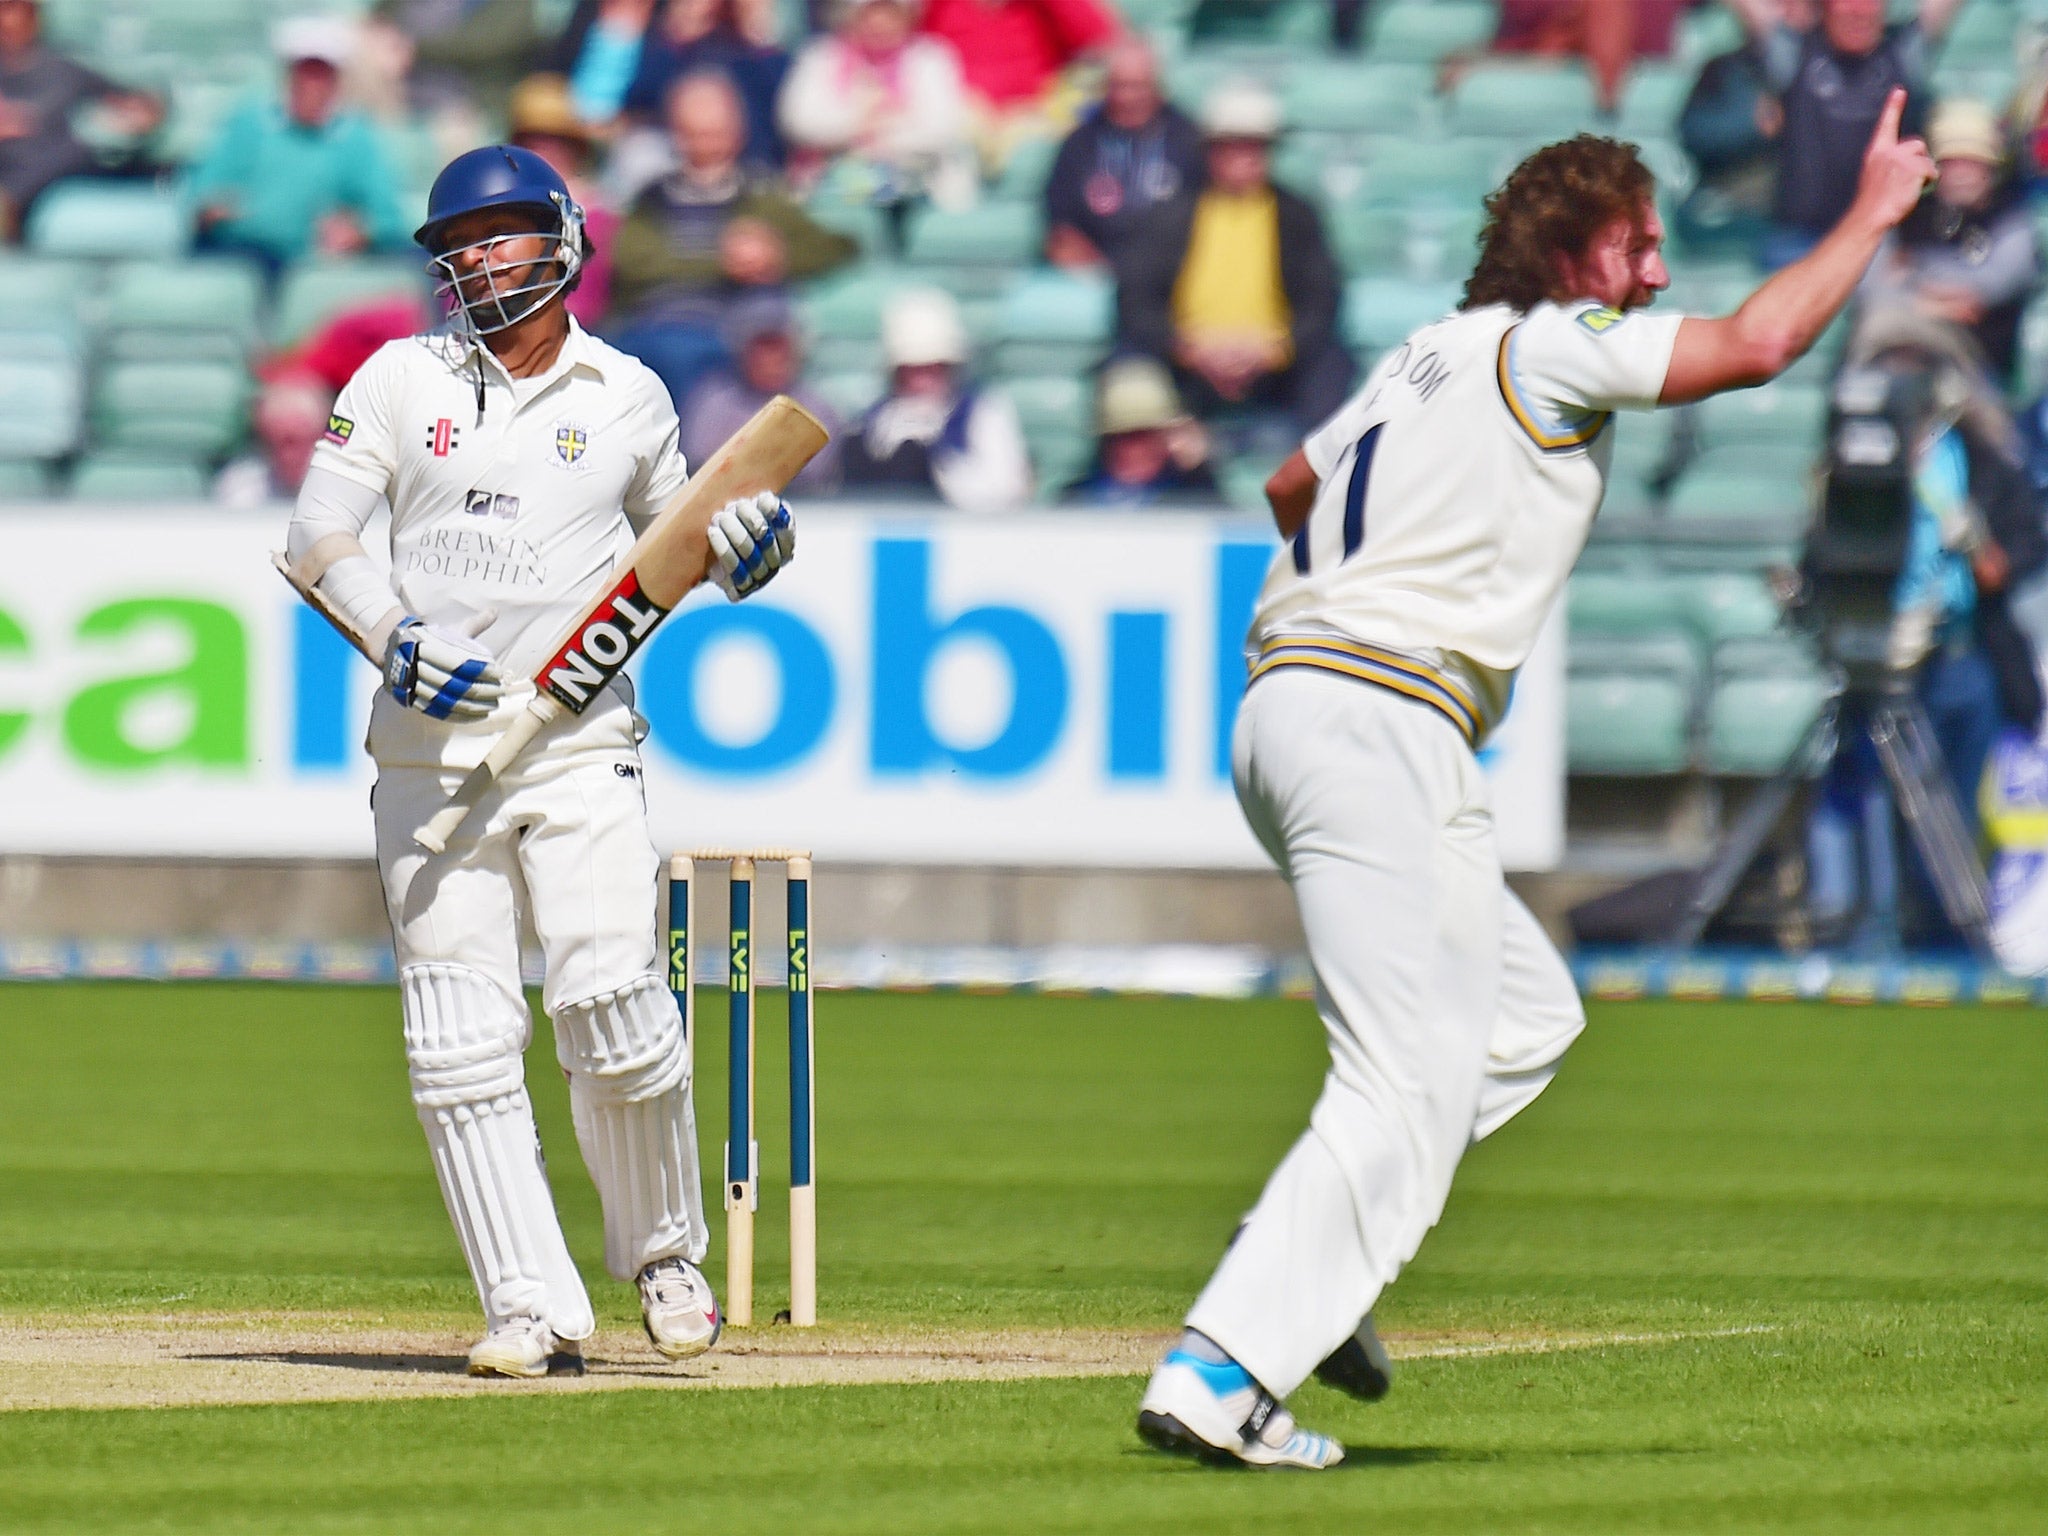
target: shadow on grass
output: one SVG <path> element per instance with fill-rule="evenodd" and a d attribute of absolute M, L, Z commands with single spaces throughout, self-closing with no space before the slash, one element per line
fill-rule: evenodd
<path fill-rule="evenodd" d="M 179 1357 L 194 1362 L 265 1363 L 427 1376 L 468 1374 L 467 1355 L 259 1350 L 189 1354 Z M 588 1373 L 612 1377 L 641 1377 L 657 1380 L 684 1379 L 673 1368 L 592 1356 L 583 1361 Z M 582 1376 L 587 1371 L 551 1365 L 547 1379 Z"/>
<path fill-rule="evenodd" d="M 1429 1446 L 1376 1446 L 1345 1443 L 1345 1460 L 1327 1471 L 1338 1473 L 1375 1467 L 1380 1468 L 1431 1464 L 1443 1462 L 1488 1461 L 1498 1459 L 1493 1454 L 1451 1451 Z M 1128 1447 L 1125 1456 L 1163 1465 L 1177 1464 L 1188 1468 L 1232 1475 L 1268 1471 L 1287 1476 L 1291 1469 L 1256 1468 L 1230 1459 L 1213 1459 L 1180 1452 L 1166 1452 L 1144 1445 Z"/>

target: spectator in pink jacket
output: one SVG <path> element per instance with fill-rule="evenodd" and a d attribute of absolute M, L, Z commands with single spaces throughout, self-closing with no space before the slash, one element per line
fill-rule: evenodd
<path fill-rule="evenodd" d="M 879 205 L 898 205 L 921 194 L 956 209 L 974 202 L 976 181 L 967 98 L 959 56 L 946 40 L 913 32 L 922 0 L 835 0 L 833 32 L 810 42 L 800 53 L 779 97 L 778 113 L 796 179 L 813 179 L 837 156 L 841 160 L 833 174 Z"/>

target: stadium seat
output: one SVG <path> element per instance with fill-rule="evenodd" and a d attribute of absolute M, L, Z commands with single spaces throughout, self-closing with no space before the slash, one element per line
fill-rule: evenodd
<path fill-rule="evenodd" d="M 1033 137 L 1020 140 L 1011 148 L 992 193 L 1000 200 L 1027 202 L 1041 197 L 1060 149 L 1062 141 L 1049 137 Z"/>
<path fill-rule="evenodd" d="M 1680 773 L 1690 767 L 1693 707 L 1699 669 L 1690 638 L 1679 632 L 1638 636 L 1605 644 L 1574 641 L 1569 659 L 1566 698 L 1568 771 L 1578 774 L 1645 775 Z"/>
<path fill-rule="evenodd" d="M 47 465 L 32 459 L 0 459 L 0 503 L 32 503 L 49 499 L 53 491 L 53 480 Z"/>
<path fill-rule="evenodd" d="M 8 301 L 0 306 L 0 345 L 15 357 L 82 358 L 87 350 L 87 332 L 83 319 L 90 269 L 80 263 L 0 256 L 0 291 Z"/>
<path fill-rule="evenodd" d="M 220 127 L 245 90 L 237 84 L 206 80 L 181 80 L 173 82 L 166 120 L 155 141 L 156 154 L 172 165 L 192 165 L 209 151 L 219 134 Z"/>
<path fill-rule="evenodd" d="M 1289 126 L 1300 133 L 1413 135 L 1432 95 L 1432 79 L 1425 65 L 1359 63 L 1341 59 L 1300 60 L 1286 80 L 1284 103 Z"/>
<path fill-rule="evenodd" d="M 825 196 L 815 196 L 805 204 L 805 212 L 819 225 L 854 239 L 865 254 L 888 252 L 892 244 L 888 218 L 881 208 L 869 202 L 847 200 Z"/>
<path fill-rule="evenodd" d="M 239 364 L 220 362 L 157 360 L 115 360 L 101 369 L 94 386 L 90 415 L 95 442 L 103 447 L 164 452 L 200 459 L 222 456 L 241 440 L 250 390 L 248 376 Z"/>
<path fill-rule="evenodd" d="M 1618 133 L 1626 139 L 1665 138 L 1672 136 L 1693 83 L 1694 72 L 1683 67 L 1646 60 L 1635 61 L 1621 97 L 1617 126 Z"/>
<path fill-rule="evenodd" d="M 905 262 L 919 266 L 976 266 L 1009 269 L 1036 261 L 1042 240 L 1042 208 L 1035 202 L 1018 199 L 1010 201 L 990 200 L 970 210 L 953 211 L 931 208 L 912 220 L 906 245 Z"/>
<path fill-rule="evenodd" d="M 1714 686 L 1704 714 L 1703 748 L 1707 769 L 1720 774 L 1766 776 L 1783 769 L 1833 692 L 1829 678 L 1797 646 L 1749 643 L 1723 647 L 1716 653 Z"/>
<path fill-rule="evenodd" d="M 1708 398 L 1697 406 L 1695 421 L 1702 446 L 1710 449 L 1765 444 L 1802 450 L 1809 459 L 1818 454 L 1823 443 L 1828 405 L 1828 392 L 1820 386 L 1778 380 L 1752 389 L 1736 390 Z"/>
<path fill-rule="evenodd" d="M 356 305 L 400 297 L 424 298 L 428 291 L 426 275 L 420 263 L 403 257 L 346 261 L 312 261 L 291 269 L 280 288 L 271 322 L 271 344 L 280 348 L 294 345 L 337 314 Z"/>
<path fill-rule="evenodd" d="M 207 498 L 208 480 L 201 466 L 190 459 L 171 456 L 154 457 L 118 453 L 88 455 L 78 462 L 69 484 L 69 499 L 163 503 L 199 501 Z"/>
<path fill-rule="evenodd" d="M 1081 373 L 1093 367 L 1108 348 L 1115 326 L 1115 287 L 1106 279 L 1046 269 L 1018 276 L 1003 296 L 995 321 L 996 363 L 999 372 L 1010 375 Z"/>
<path fill-rule="evenodd" d="M 1473 208 L 1495 187 L 1504 168 L 1502 146 L 1494 140 L 1453 138 L 1440 140 L 1381 141 L 1380 152 L 1371 157 L 1365 167 L 1363 195 L 1366 201 L 1393 204 L 1445 204 L 1461 210 Z"/>
<path fill-rule="evenodd" d="M 1591 123 L 1594 109 L 1593 87 L 1589 76 L 1577 65 L 1501 62 L 1477 65 L 1460 79 L 1451 93 L 1450 125 L 1461 135 L 1488 135 L 1544 141 L 1568 136 Z"/>
<path fill-rule="evenodd" d="M 1749 473 L 1710 467 L 1707 472 L 1690 471 L 1670 493 L 1660 531 L 1664 564 L 1671 569 L 1752 569 L 1795 560 L 1809 520 L 1808 491 L 1803 481 L 1778 472 Z M 1761 454 L 1764 449 L 1718 451 L 1701 462 L 1725 452 Z"/>
<path fill-rule="evenodd" d="M 809 366 L 818 373 L 873 372 L 881 366 L 880 337 L 882 311 L 889 296 L 899 289 L 929 280 L 927 276 L 889 267 L 871 266 L 847 269 L 810 286 L 800 298 L 800 311 L 805 328 Z"/>
<path fill-rule="evenodd" d="M 59 182 L 34 203 L 24 236 L 27 247 L 45 256 L 73 258 L 115 258 L 168 257 L 184 253 L 189 239 L 189 219 L 179 196 L 147 182 L 74 178 Z"/>
<path fill-rule="evenodd" d="M 1784 612 L 1764 579 L 1754 574 L 1726 572 L 1666 576 L 1674 608 L 1681 612 L 1703 642 L 1712 647 L 1773 636 L 1780 633 Z"/>
<path fill-rule="evenodd" d="M 1804 506 L 1809 501 L 1817 451 L 1812 442 L 1715 440 L 1686 465 L 1679 481 L 1680 488 L 1699 478 L 1712 482 L 1729 479 L 1746 482 L 1768 477 L 1780 487 L 1770 501 Z"/>
<path fill-rule="evenodd" d="M 1451 52 L 1482 46 L 1492 37 L 1497 21 L 1497 7 L 1485 0 L 1394 0 L 1380 7 L 1370 32 L 1369 56 L 1373 62 L 1404 62 L 1434 64 Z"/>
<path fill-rule="evenodd" d="M 881 399 L 885 386 L 883 375 L 876 369 L 812 374 L 805 381 L 840 416 L 843 423 L 850 425 Z"/>
<path fill-rule="evenodd" d="M 1062 434 L 1091 439 L 1092 393 L 1088 379 L 1071 376 L 1007 377 L 999 386 L 1015 405 L 1027 436 L 1034 437 Z"/>
<path fill-rule="evenodd" d="M 1398 278 L 1366 277 L 1347 282 L 1340 325 L 1348 344 L 1376 354 L 1400 343 L 1412 331 L 1451 312 L 1462 294 L 1462 284 L 1454 281 L 1415 281 Z"/>
<path fill-rule="evenodd" d="M 1618 573 L 1582 572 L 1573 574 L 1567 588 L 1569 626 L 1574 645 L 1587 636 L 1622 636 L 1671 631 L 1674 625 L 1673 582 L 1657 573 Z"/>
<path fill-rule="evenodd" d="M 1325 45 L 1329 42 L 1329 8 L 1325 0 L 1206 0 L 1190 14 L 1190 43 L 1203 50 L 1279 49 Z"/>
<path fill-rule="evenodd" d="M 233 361 L 247 356 L 257 341 L 263 280 L 253 267 L 236 260 L 215 258 L 173 263 L 131 263 L 116 270 L 108 285 L 103 327 L 107 348 L 113 355 L 127 357 L 216 357 Z"/>
<path fill-rule="evenodd" d="M 69 453 L 79 441 L 84 383 L 81 363 L 74 357 L 26 356 L 0 345 L 0 456 L 18 459 L 47 459 Z"/>

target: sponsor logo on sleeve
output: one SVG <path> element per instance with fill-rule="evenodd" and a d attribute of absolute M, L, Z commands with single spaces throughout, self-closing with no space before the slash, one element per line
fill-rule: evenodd
<path fill-rule="evenodd" d="M 1610 307 L 1598 307 L 1584 311 L 1576 317 L 1579 324 L 1598 336 L 1618 325 L 1626 318 L 1623 312 Z"/>
<path fill-rule="evenodd" d="M 323 440 L 338 446 L 346 445 L 352 434 L 355 425 L 353 421 L 338 414 L 330 414 L 323 436 Z"/>

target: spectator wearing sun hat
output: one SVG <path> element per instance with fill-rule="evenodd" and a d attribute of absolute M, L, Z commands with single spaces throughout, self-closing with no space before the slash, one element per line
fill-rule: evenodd
<path fill-rule="evenodd" d="M 1929 148 L 1938 168 L 1938 179 L 1900 228 L 1888 256 L 1873 264 L 1864 292 L 1869 299 L 1907 299 L 1924 314 L 1955 324 L 1971 333 L 2000 384 L 2012 383 L 2021 317 L 2042 272 L 2038 240 L 2022 192 L 2009 174 L 2008 150 L 1998 120 L 1987 105 L 1955 98 L 1935 109 L 1928 129 Z"/>
<path fill-rule="evenodd" d="M 1303 434 L 1338 408 L 1350 386 L 1353 368 L 1336 335 L 1342 279 L 1314 205 L 1270 179 L 1271 150 L 1281 128 L 1280 104 L 1263 86 L 1229 81 L 1213 91 L 1202 109 L 1208 183 L 1156 206 L 1125 246 L 1117 268 L 1119 344 L 1172 365 L 1180 389 L 1198 418 L 1240 408 L 1284 410 Z"/>
<path fill-rule="evenodd" d="M 1134 356 L 1115 359 L 1105 368 L 1098 383 L 1096 417 L 1097 451 L 1090 469 L 1064 493 L 1063 501 L 1084 505 L 1132 507 L 1158 503 L 1213 504 L 1222 499 L 1211 465 L 1209 436 L 1186 412 L 1166 368 L 1154 359 Z"/>
<path fill-rule="evenodd" d="M 1025 505 L 1032 492 L 1032 474 L 1028 448 L 1015 404 L 999 390 L 979 385 L 968 373 L 970 346 L 959 306 L 941 289 L 917 287 L 897 291 L 885 305 L 882 321 L 883 354 L 890 370 L 887 390 L 847 436 L 845 465 L 848 490 L 865 494 L 935 494 L 953 508 L 971 512 L 1011 510 Z"/>
<path fill-rule="evenodd" d="M 512 92 L 508 112 L 511 143 L 540 155 L 562 176 L 583 212 L 591 249 L 578 274 L 576 285 L 564 300 L 567 311 L 587 328 L 595 328 L 607 311 L 611 287 L 613 238 L 621 220 L 590 173 L 594 162 L 595 134 L 576 109 L 569 81 L 561 75 L 539 74 L 527 77 Z"/>
<path fill-rule="evenodd" d="M 305 255 L 344 257 L 372 250 L 409 248 L 409 224 L 400 201 L 398 182 L 378 132 L 365 117 L 341 105 L 341 72 L 354 50 L 355 30 L 341 18 L 303 17 L 279 23 L 273 30 L 273 46 L 286 71 L 282 95 L 256 98 L 228 116 L 211 150 L 192 172 L 189 187 L 201 248 L 252 256 L 272 274 Z"/>

